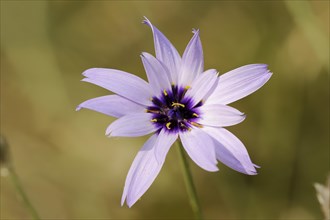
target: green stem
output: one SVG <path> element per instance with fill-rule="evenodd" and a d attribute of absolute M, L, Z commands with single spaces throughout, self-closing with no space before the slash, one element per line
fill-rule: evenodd
<path fill-rule="evenodd" d="M 194 184 L 188 161 L 187 161 L 183 147 L 180 141 L 177 141 L 177 148 L 181 158 L 184 176 L 185 183 L 187 190 L 188 195 L 190 200 L 190 204 L 193 211 L 195 215 L 196 219 L 201 220 L 203 219 L 199 201 L 198 199 L 196 190 Z"/>
<path fill-rule="evenodd" d="M 13 165 L 8 165 L 9 172 L 14 186 L 21 197 L 23 201 L 23 202 L 29 211 L 34 220 L 40 220 L 40 218 L 36 210 L 33 206 L 23 188 L 18 176 L 15 171 L 15 169 L 11 166 Z"/>

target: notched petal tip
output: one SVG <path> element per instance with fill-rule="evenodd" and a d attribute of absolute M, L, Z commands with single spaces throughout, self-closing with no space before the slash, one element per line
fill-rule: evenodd
<path fill-rule="evenodd" d="M 255 164 L 251 164 L 254 166 L 252 166 L 248 169 L 245 169 L 246 172 L 244 172 L 248 175 L 258 175 L 257 169 L 255 168 L 259 168 L 261 167 Z"/>
<path fill-rule="evenodd" d="M 83 76 L 87 77 L 91 76 L 89 75 L 91 74 L 97 70 L 101 68 L 90 68 L 86 70 L 82 73 Z"/>
<path fill-rule="evenodd" d="M 112 133 L 113 131 L 111 127 L 110 126 L 112 125 L 108 126 L 105 132 L 105 135 L 110 138 L 111 136 L 112 138 Z"/>
<path fill-rule="evenodd" d="M 256 169 L 250 171 L 249 170 L 248 175 L 258 175 L 258 173 Z"/>
<path fill-rule="evenodd" d="M 94 84 L 96 83 L 92 82 L 90 78 L 86 77 L 84 78 L 79 81 L 84 82 L 85 82 L 93 84 Z"/>
<path fill-rule="evenodd" d="M 142 20 L 142 23 L 147 25 L 151 27 L 152 25 L 149 19 L 145 16 L 143 16 L 144 20 Z"/>
<path fill-rule="evenodd" d="M 240 110 L 234 109 L 237 110 L 237 116 L 240 116 L 240 120 L 238 120 L 238 123 L 240 123 L 244 121 L 246 119 L 247 115 L 245 113 L 238 111 Z"/>
<path fill-rule="evenodd" d="M 134 201 L 127 201 L 126 199 L 126 203 L 128 207 L 129 208 L 130 208 L 139 200 L 141 199 L 138 199 Z"/>
<path fill-rule="evenodd" d="M 269 71 L 269 65 L 267 64 L 250 64 L 252 67 L 252 65 L 259 66 L 260 69 L 264 69 L 263 73 L 262 71 L 261 74 L 262 75 L 266 78 L 266 83 L 273 74 L 273 71 L 272 73 L 270 69 Z M 248 64 L 247 66 L 249 66 Z"/>
<path fill-rule="evenodd" d="M 270 78 L 273 74 L 273 72 L 271 72 L 268 68 L 266 74 L 269 75 Z"/>
<path fill-rule="evenodd" d="M 147 52 L 141 52 L 140 57 L 147 58 L 153 56 Z"/>
<path fill-rule="evenodd" d="M 199 34 L 199 29 L 197 29 L 193 28 L 192 31 L 193 34 Z"/>
<path fill-rule="evenodd" d="M 79 105 L 78 105 L 75 110 L 76 111 L 78 111 L 82 109 L 83 107 Z"/>
<path fill-rule="evenodd" d="M 212 172 L 218 172 L 219 170 L 220 169 L 216 166 L 213 167 L 208 169 L 207 171 Z"/>
<path fill-rule="evenodd" d="M 144 61 L 145 57 L 142 52 L 140 55 L 141 60 Z"/>
<path fill-rule="evenodd" d="M 252 64 L 247 64 L 240 67 L 238 68 L 247 68 L 251 67 L 252 69 L 252 67 L 256 69 L 263 68 L 266 70 L 267 70 L 269 65 L 264 63 L 256 63 Z"/>
<path fill-rule="evenodd" d="M 109 138 L 112 137 L 111 134 L 112 133 L 105 132 L 105 136 Z"/>
<path fill-rule="evenodd" d="M 267 70 L 264 72 L 262 77 L 261 77 L 263 81 L 263 85 L 267 83 L 273 74 L 269 69 L 265 69 Z"/>
<path fill-rule="evenodd" d="M 264 68 L 268 68 L 269 65 L 264 63 L 257 63 L 255 64 L 249 64 L 251 65 L 255 65 L 264 66 Z"/>
<path fill-rule="evenodd" d="M 254 167 L 259 169 L 260 167 L 261 169 L 261 166 L 254 164 L 253 165 Z"/>
<path fill-rule="evenodd" d="M 252 176 L 257 175 L 259 174 L 255 171 L 256 172 L 253 171 L 249 171 L 251 172 L 247 172 L 247 175 L 251 175 Z"/>
<path fill-rule="evenodd" d="M 140 200 L 138 199 L 134 200 L 130 200 L 130 199 L 126 194 L 126 196 L 122 198 L 121 205 L 122 208 L 125 204 L 125 200 L 126 202 L 126 204 L 128 208 L 130 208 L 138 201 Z"/>

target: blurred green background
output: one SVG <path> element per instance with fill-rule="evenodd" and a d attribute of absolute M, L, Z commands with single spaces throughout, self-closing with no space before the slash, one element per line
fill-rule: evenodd
<path fill-rule="evenodd" d="M 120 207 L 120 199 L 126 175 L 135 155 L 147 138 L 108 138 L 104 135 L 105 127 L 115 119 L 98 113 L 86 110 L 75 112 L 75 107 L 81 102 L 91 98 L 108 94 L 106 90 L 93 85 L 81 82 L 83 70 L 93 67 L 104 67 L 120 69 L 146 78 L 139 55 L 143 50 L 154 54 L 152 34 L 149 28 L 141 23 L 143 16 L 147 16 L 172 42 L 181 54 L 191 37 L 192 28 L 200 28 L 206 68 L 216 68 L 222 73 L 243 65 L 253 63 L 267 63 L 274 74 L 269 82 L 256 93 L 231 105 L 248 114 L 244 123 L 228 128 L 244 142 L 253 161 L 261 167 L 257 176 L 246 176 L 219 164 L 220 172 L 210 173 L 201 169 L 190 161 L 203 211 L 207 219 L 321 219 L 322 215 L 313 186 L 314 182 L 324 183 L 329 169 L 329 1 L 114 1 L 1 1 L 1 134 L 5 136 L 9 144 L 13 163 L 31 200 L 43 219 L 101 219 L 192 218 L 176 149 L 171 149 L 161 173 L 148 191 L 133 208 Z M 1 219 L 28 219 L 30 216 L 17 194 L 9 177 L 3 172 L 1 179 Z"/>

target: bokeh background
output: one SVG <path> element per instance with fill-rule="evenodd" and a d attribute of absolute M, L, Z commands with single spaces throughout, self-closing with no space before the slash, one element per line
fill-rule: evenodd
<path fill-rule="evenodd" d="M 200 28 L 205 57 L 205 68 L 217 68 L 222 73 L 243 65 L 253 63 L 267 63 L 274 74 L 269 82 L 260 90 L 246 98 L 231 104 L 248 115 L 244 123 L 228 128 L 244 142 L 253 161 L 261 167 L 257 176 L 247 176 L 236 172 L 220 164 L 220 172 L 210 173 L 201 169 L 190 161 L 191 168 L 206 219 L 319 219 L 323 218 L 313 185 L 314 181 L 324 183 L 329 170 L 329 1 L 11 1 L 1 0 L 1 134 L 7 139 L 11 154 L 11 160 L 31 201 L 44 219 L 151 219 L 183 218 L 188 219 L 193 217 L 187 197 L 179 160 L 176 149 L 171 149 L 161 173 L 148 191 L 133 208 L 121 207 L 120 200 L 126 174 L 137 152 L 147 138 L 107 138 L 104 134 L 105 128 L 115 119 L 86 109 L 75 113 L 76 106 L 87 99 L 108 94 L 106 90 L 93 85 L 81 82 L 83 70 L 93 67 L 106 67 L 124 70 L 146 79 L 139 55 L 143 50 L 154 54 L 152 34 L 149 28 L 141 23 L 143 16 L 147 16 L 172 42 L 181 54 L 192 36 L 191 28 Z M 2 163 L 0 219 L 29 219 L 30 216 L 16 191 Z"/>

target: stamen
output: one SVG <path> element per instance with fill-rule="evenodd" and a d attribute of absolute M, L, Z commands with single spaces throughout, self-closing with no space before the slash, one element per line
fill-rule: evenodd
<path fill-rule="evenodd" d="M 151 105 L 144 108 L 145 112 L 150 114 L 149 121 L 158 129 L 161 127 L 169 132 L 188 132 L 194 129 L 199 128 L 203 128 L 204 125 L 200 124 L 199 120 L 201 116 L 197 108 L 203 105 L 203 101 L 198 102 L 197 105 L 191 106 L 191 97 L 187 96 L 186 98 L 186 93 L 191 90 L 191 86 L 178 86 L 172 83 L 171 87 L 165 89 L 163 88 L 160 92 L 161 97 L 153 96 L 149 96 L 150 102 L 151 100 Z"/>
<path fill-rule="evenodd" d="M 185 95 L 187 91 L 191 88 L 190 86 L 186 86 L 185 85 L 184 90 L 181 95 L 180 99 L 182 99 Z"/>
<path fill-rule="evenodd" d="M 184 108 L 185 106 L 185 105 L 180 103 L 172 102 L 172 105 L 173 107 L 178 106 Z"/>
<path fill-rule="evenodd" d="M 192 129 L 193 128 L 189 127 L 184 123 L 180 123 L 180 127 L 183 128 L 188 129 L 186 130 L 191 131 Z"/>
<path fill-rule="evenodd" d="M 181 122 L 180 124 L 179 124 L 181 128 L 187 128 L 185 129 L 189 130 L 189 127 L 185 125 L 185 124 Z"/>
<path fill-rule="evenodd" d="M 190 122 L 191 125 L 201 128 L 203 128 L 203 125 L 200 124 L 195 122 Z"/>
<path fill-rule="evenodd" d="M 168 94 L 165 88 L 163 91 L 163 92 L 165 96 L 168 96 Z"/>
<path fill-rule="evenodd" d="M 145 112 L 148 113 L 152 113 L 159 114 L 162 112 L 155 110 L 146 109 Z"/>

